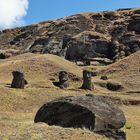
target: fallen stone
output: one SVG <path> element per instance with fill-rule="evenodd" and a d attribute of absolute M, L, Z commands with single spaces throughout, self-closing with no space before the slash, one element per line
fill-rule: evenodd
<path fill-rule="evenodd" d="M 114 91 L 118 91 L 123 89 L 124 88 L 120 83 L 112 82 L 108 82 L 106 86 L 107 86 L 107 89 Z"/>
<path fill-rule="evenodd" d="M 104 75 L 103 77 L 102 75 L 100 79 L 104 80 L 108 80 L 108 77 Z"/>
<path fill-rule="evenodd" d="M 39 122 L 43 122 L 48 124 L 49 125 L 55 125 L 64 127 L 69 128 L 69 127 L 78 128 L 86 128 L 92 131 L 104 133 L 109 132 L 113 135 L 115 133 L 116 137 L 117 137 L 117 131 L 124 126 L 126 121 L 125 117 L 123 113 L 119 108 L 115 107 L 112 103 L 107 101 L 107 99 L 106 99 L 101 96 L 97 96 L 90 94 L 89 94 L 85 96 L 75 96 L 62 97 L 50 102 L 48 102 L 41 107 L 38 111 L 35 117 L 34 121 L 35 123 Z"/>

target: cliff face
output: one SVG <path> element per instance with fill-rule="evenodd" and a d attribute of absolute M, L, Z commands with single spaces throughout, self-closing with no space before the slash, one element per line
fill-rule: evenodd
<path fill-rule="evenodd" d="M 140 49 L 140 9 L 123 9 L 115 11 L 107 11 L 95 13 L 83 13 L 55 20 L 40 23 L 24 27 L 17 28 L 13 29 L 4 30 L 0 32 L 0 49 L 14 49 L 22 51 L 29 51 L 35 53 L 37 52 L 42 53 L 48 53 L 63 56 L 69 60 L 82 59 L 86 57 L 104 57 L 116 60 L 123 58 L 135 52 Z"/>

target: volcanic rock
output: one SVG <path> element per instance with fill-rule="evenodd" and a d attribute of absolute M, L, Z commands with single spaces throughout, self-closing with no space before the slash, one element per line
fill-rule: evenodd
<path fill-rule="evenodd" d="M 92 131 L 106 133 L 106 132 L 110 132 L 111 134 L 115 133 L 122 127 L 123 127 L 126 121 L 123 113 L 119 108 L 115 107 L 112 103 L 108 102 L 107 101 L 106 99 L 100 96 L 97 96 L 89 94 L 85 96 L 81 96 L 73 97 L 75 96 L 62 97 L 55 100 L 47 103 L 42 106 L 38 111 L 35 117 L 34 121 L 35 123 L 40 122 L 44 122 L 48 124 L 49 125 L 56 125 L 64 127 L 85 128 L 86 128 Z"/>
<path fill-rule="evenodd" d="M 86 58 L 84 57 L 93 58 L 97 57 L 104 58 L 108 58 L 116 61 L 125 57 L 139 50 L 140 46 L 140 42 L 139 38 L 140 34 L 140 22 L 139 24 L 140 17 L 139 8 L 135 9 L 121 9 L 114 11 L 108 11 L 92 13 L 83 13 L 71 16 L 45 22 L 41 22 L 37 24 L 27 26 L 13 29 L 4 30 L 0 32 L 0 48 L 13 48 L 20 51 L 27 51 L 35 53 L 47 53 L 61 56 L 69 60 L 73 61 Z M 138 46 L 133 49 L 134 43 Z M 116 40 L 117 44 L 112 43 Z M 123 46 L 123 51 L 121 47 L 121 46 Z"/>

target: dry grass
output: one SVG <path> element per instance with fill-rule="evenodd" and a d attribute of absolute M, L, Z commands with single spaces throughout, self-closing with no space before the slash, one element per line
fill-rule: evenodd
<path fill-rule="evenodd" d="M 75 82 L 71 80 L 70 83 L 70 87 L 66 90 L 62 90 L 52 84 L 51 78 L 57 79 L 57 73 L 61 70 L 66 70 L 76 76 L 81 77 L 82 75 L 82 69 L 72 63 L 67 61 L 62 58 L 55 56 L 50 55 L 28 54 L 23 55 L 14 57 L 6 60 L 2 60 L 0 63 L 0 77 L 1 81 L 0 90 L 0 140 L 43 140 L 41 139 L 48 140 L 59 140 L 63 139 L 72 140 L 106 140 L 107 138 L 98 135 L 87 130 L 77 129 L 65 129 L 60 127 L 52 126 L 51 127 L 45 124 L 34 124 L 33 122 L 35 114 L 42 104 L 55 98 L 62 96 L 67 96 L 72 95 L 76 96 L 80 95 L 84 95 L 91 92 L 84 90 L 79 89 L 82 83 L 82 81 Z M 133 106 L 122 106 L 126 116 L 128 124 L 129 124 L 133 127 L 127 131 L 128 140 L 132 140 L 134 134 L 135 138 L 136 136 L 135 140 L 138 140 L 140 136 L 140 121 L 139 117 L 140 115 L 139 106 L 131 107 Z M 19 89 L 12 89 L 6 84 L 10 84 L 12 79 L 11 72 L 16 69 L 20 69 L 24 71 L 26 77 L 30 84 L 23 90 Z M 105 89 L 95 85 L 95 90 L 92 92 L 95 94 L 101 94 L 121 97 L 122 98 L 139 98 L 139 96 L 133 95 L 133 96 L 120 93 L 113 93 Z M 94 83 L 96 81 L 100 82 L 102 81 L 97 77 L 93 79 Z"/>
<path fill-rule="evenodd" d="M 100 71 L 100 72 L 108 75 L 112 80 L 121 82 L 127 89 L 129 91 L 134 91 L 132 90 L 139 91 L 140 91 L 140 51 L 137 52 L 117 62 L 102 69 L 102 67 Z"/>
<path fill-rule="evenodd" d="M 140 106 L 123 106 L 122 109 L 124 112 L 126 116 L 127 121 L 125 129 L 126 131 L 127 136 L 127 140 L 139 140 L 140 138 Z M 130 127 L 127 127 L 128 126 Z"/>

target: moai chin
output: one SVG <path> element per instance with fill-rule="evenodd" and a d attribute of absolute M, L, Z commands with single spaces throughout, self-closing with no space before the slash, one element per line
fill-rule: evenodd
<path fill-rule="evenodd" d="M 27 81 L 24 79 L 24 74 L 20 71 L 14 71 L 12 72 L 13 78 L 11 86 L 13 88 L 17 88 L 24 89 L 24 87 Z"/>
<path fill-rule="evenodd" d="M 69 86 L 68 82 L 69 76 L 68 78 L 68 73 L 65 71 L 60 71 L 59 74 L 59 87 L 63 89 L 68 87 Z"/>
<path fill-rule="evenodd" d="M 92 81 L 92 72 L 87 70 L 84 70 L 83 73 L 83 83 L 82 88 L 85 89 L 91 90 L 95 88 L 94 87 Z"/>

